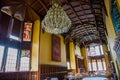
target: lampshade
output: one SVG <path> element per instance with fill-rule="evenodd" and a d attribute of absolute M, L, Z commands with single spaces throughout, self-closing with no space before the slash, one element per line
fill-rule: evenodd
<path fill-rule="evenodd" d="M 53 0 L 52 6 L 48 11 L 42 22 L 42 27 L 46 32 L 55 34 L 59 34 L 67 32 L 71 26 L 71 21 L 64 10 L 63 9 L 58 2 L 59 1 Z"/>

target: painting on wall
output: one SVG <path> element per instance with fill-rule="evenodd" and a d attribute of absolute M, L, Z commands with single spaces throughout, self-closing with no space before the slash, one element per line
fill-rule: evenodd
<path fill-rule="evenodd" d="M 60 41 L 60 37 L 56 36 L 57 35 L 52 35 L 52 60 L 55 61 L 59 61 L 60 63 L 61 59 L 61 48 Z"/>
<path fill-rule="evenodd" d="M 28 22 L 26 22 L 25 21 L 24 26 L 23 39 L 23 41 L 31 41 L 32 31 L 32 23 Z"/>

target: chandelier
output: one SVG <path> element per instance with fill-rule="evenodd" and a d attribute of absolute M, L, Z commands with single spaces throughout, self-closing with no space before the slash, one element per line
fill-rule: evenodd
<path fill-rule="evenodd" d="M 60 5 L 60 1 L 59 3 L 60 0 L 52 0 L 52 6 L 48 11 L 42 22 L 42 27 L 46 32 L 56 34 L 64 33 L 68 31 L 70 29 L 71 25 L 71 21 L 64 10 L 63 9 Z"/>

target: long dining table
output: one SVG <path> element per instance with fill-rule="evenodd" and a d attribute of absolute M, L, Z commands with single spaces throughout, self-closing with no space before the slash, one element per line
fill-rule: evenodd
<path fill-rule="evenodd" d="M 107 78 L 103 77 L 86 77 L 81 80 L 109 80 Z"/>

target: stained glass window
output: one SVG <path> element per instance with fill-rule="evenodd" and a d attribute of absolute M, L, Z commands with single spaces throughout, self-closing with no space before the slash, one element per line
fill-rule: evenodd
<path fill-rule="evenodd" d="M 88 49 L 87 48 L 88 56 L 95 56 L 104 55 L 104 54 L 103 50 L 102 45 L 98 45 L 100 46 L 94 46 L 93 48 L 93 46 Z"/>
<path fill-rule="evenodd" d="M 89 57 L 88 62 L 88 67 L 89 71 L 95 71 L 106 70 L 106 65 L 104 57 L 101 58 L 96 58 L 98 57 L 102 55 L 104 55 L 104 53 L 102 45 L 97 45 L 99 46 L 91 46 L 88 48 L 87 49 L 87 53 Z M 97 57 L 94 59 L 91 57 L 93 57 Z"/>
<path fill-rule="evenodd" d="M 90 47 L 90 56 L 95 56 L 96 55 L 95 48 L 94 47 Z"/>
<path fill-rule="evenodd" d="M 30 50 L 22 50 L 21 53 L 20 66 L 20 71 L 29 71 L 30 61 Z"/>
<path fill-rule="evenodd" d="M 29 70 L 30 62 L 30 53 L 31 47 L 32 41 L 31 43 L 32 31 L 32 23 L 28 22 L 26 22 L 24 23 L 24 27 L 22 27 L 22 22 L 17 19 L 11 17 L 3 12 L 0 12 L 1 16 L 0 27 L 0 36 L 1 34 L 0 39 L 0 71 L 11 72 L 18 71 L 19 68 L 22 71 L 26 71 L 26 70 L 28 71 Z M 19 51 L 22 49 L 30 49 L 28 50 Z M 9 38 L 6 38 L 6 36 L 9 36 Z M 9 31 L 7 30 L 10 29 Z M 10 23 L 10 27 L 9 25 Z"/>
<path fill-rule="evenodd" d="M 32 31 L 32 23 L 27 23 L 27 21 L 24 25 L 24 30 L 23 37 L 23 41 L 31 41 Z"/>
<path fill-rule="evenodd" d="M 99 46 L 97 46 L 96 45 L 95 50 L 97 56 L 100 55 L 101 55 Z"/>

